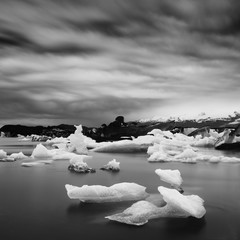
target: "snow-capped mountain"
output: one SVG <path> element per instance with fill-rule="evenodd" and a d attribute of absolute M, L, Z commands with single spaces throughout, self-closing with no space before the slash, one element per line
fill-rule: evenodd
<path fill-rule="evenodd" d="M 240 119 L 240 113 L 236 111 L 232 114 L 219 116 L 208 114 L 207 114 L 204 112 L 201 113 L 195 116 L 188 115 L 174 116 L 166 117 L 162 117 L 156 116 L 149 119 L 141 119 L 138 121 L 142 123 L 147 122 L 169 122 L 173 121 L 178 122 L 191 121 L 201 123 L 201 122 L 212 121 L 228 121 L 226 122 L 233 121 L 238 121 L 236 120 Z"/>

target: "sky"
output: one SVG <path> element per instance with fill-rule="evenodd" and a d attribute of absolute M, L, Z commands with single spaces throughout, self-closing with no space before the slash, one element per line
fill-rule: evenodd
<path fill-rule="evenodd" d="M 240 0 L 234 0 L 45 0 L 0 0 L 0 124 L 53 125 L 62 123 L 73 124 L 82 124 L 88 126 L 99 126 L 103 123 L 109 124 L 117 115 L 125 116 L 125 121 L 150 118 L 158 116 L 174 116 L 204 112 L 216 115 L 227 114 L 240 109 Z"/>

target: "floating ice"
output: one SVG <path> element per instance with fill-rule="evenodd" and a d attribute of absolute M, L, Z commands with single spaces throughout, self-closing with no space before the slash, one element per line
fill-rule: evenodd
<path fill-rule="evenodd" d="M 36 148 L 34 149 L 32 153 L 32 157 L 36 159 L 43 159 L 50 158 L 54 155 L 50 153 L 52 152 L 49 150 L 41 144 L 37 144 Z"/>
<path fill-rule="evenodd" d="M 29 158 L 21 152 L 18 153 L 13 153 L 8 157 L 13 158 L 17 160 L 18 159 L 22 159 Z"/>
<path fill-rule="evenodd" d="M 131 183 L 123 182 L 124 183 L 119 183 L 111 186 L 109 187 L 98 185 L 91 185 L 93 186 L 83 185 L 82 187 L 78 187 L 66 184 L 65 186 L 67 191 L 67 195 L 68 195 L 70 199 L 78 199 L 83 202 L 93 202 L 97 203 L 110 202 L 117 202 L 122 201 L 139 200 L 144 199 L 150 195 L 145 192 L 146 187 L 139 185 L 135 183 Z"/>
<path fill-rule="evenodd" d="M 199 155 L 194 151 L 192 150 L 194 149 L 185 149 L 183 152 L 175 156 L 175 159 L 181 159 L 182 163 L 183 162 L 195 163 L 196 161 L 196 157 Z"/>
<path fill-rule="evenodd" d="M 114 160 L 108 162 L 108 164 L 102 167 L 101 170 L 106 170 L 115 171 L 115 172 L 120 170 L 120 162 L 117 162 L 116 159 L 112 159 Z"/>
<path fill-rule="evenodd" d="M 18 141 L 26 141 L 24 142 L 28 141 L 31 141 L 32 139 L 28 137 L 22 137 L 24 138 L 19 138 Z"/>
<path fill-rule="evenodd" d="M 61 144 L 59 143 L 67 144 L 69 141 L 69 139 L 62 137 L 57 137 L 50 140 L 48 140 L 47 139 L 46 144 Z"/>
<path fill-rule="evenodd" d="M 201 218 L 205 215 L 206 211 L 203 205 L 204 204 L 204 200 L 198 196 L 196 195 L 190 195 L 186 196 L 178 192 L 177 190 L 173 189 L 166 188 L 162 186 L 161 185 L 158 189 L 167 205 L 164 207 L 166 212 L 169 217 L 186 217 L 191 216 L 197 218 Z"/>
<path fill-rule="evenodd" d="M 182 183 L 183 180 L 182 179 L 181 174 L 179 170 L 174 170 L 166 169 L 164 170 L 160 169 L 156 169 L 155 172 L 160 178 L 161 180 L 170 184 L 175 187 L 180 187 Z"/>
<path fill-rule="evenodd" d="M 191 143 L 191 146 L 198 147 L 213 147 L 216 141 L 217 140 L 213 137 L 204 137 L 204 138 L 196 140 L 195 142 Z"/>
<path fill-rule="evenodd" d="M 76 128 L 75 133 L 70 135 L 69 137 L 70 143 L 68 146 L 69 151 L 73 152 L 75 151 L 79 154 L 87 154 L 88 152 L 87 147 L 84 141 L 84 135 L 82 133 L 82 125 L 78 125 L 80 126 L 75 126 Z"/>
<path fill-rule="evenodd" d="M 52 147 L 62 150 L 63 150 L 67 151 L 67 147 L 66 143 L 56 143 L 52 144 Z"/>
<path fill-rule="evenodd" d="M 149 219 L 158 218 L 160 214 L 160 208 L 151 203 L 147 201 L 138 201 L 128 208 L 121 213 L 120 213 L 104 217 L 110 220 L 119 222 L 131 225 L 141 226 L 147 223 Z"/>
<path fill-rule="evenodd" d="M 147 135 L 145 136 L 140 136 L 137 138 L 132 139 L 134 140 L 124 140 L 112 142 L 106 142 L 102 143 L 97 147 L 93 149 L 93 151 L 98 152 L 141 152 L 146 151 L 148 147 L 154 143 L 155 136 Z"/>
<path fill-rule="evenodd" d="M 86 162 L 83 161 L 88 158 L 92 158 L 91 156 L 83 155 L 77 155 L 72 158 L 71 158 L 69 162 L 70 162 L 70 164 L 68 168 L 68 170 L 73 171 L 79 173 L 90 173 L 88 172 L 92 173 L 96 172 L 95 169 L 89 167 Z"/>
<path fill-rule="evenodd" d="M 42 160 L 38 161 L 26 162 L 21 163 L 21 166 L 26 167 L 39 166 L 47 164 L 51 164 L 52 162 L 52 160 Z"/>
<path fill-rule="evenodd" d="M 144 151 L 145 149 L 145 147 L 141 147 L 143 146 L 137 144 L 130 140 L 120 140 L 122 141 L 110 142 L 106 142 L 103 144 L 93 149 L 92 151 L 97 152 L 131 152 L 135 152 Z"/>
<path fill-rule="evenodd" d="M 71 152 L 67 152 L 60 149 L 59 151 L 50 151 L 53 156 L 52 157 L 53 160 L 69 160 L 75 156 L 76 156 L 76 154 Z"/>
<path fill-rule="evenodd" d="M 156 218 L 171 217 L 179 218 L 180 217 L 186 217 L 193 216 L 191 217 L 201 218 L 205 215 L 206 211 L 203 205 L 204 201 L 203 199 L 196 195 L 185 196 L 181 194 L 175 189 L 170 189 L 163 187 L 159 187 L 158 189 L 167 205 L 162 207 L 158 207 L 152 203 L 145 201 L 140 201 L 134 204 L 130 207 L 125 210 L 121 213 L 116 214 L 106 217 L 107 219 L 127 224 L 133 225 L 140 226 L 148 222 L 148 220 Z"/>
<path fill-rule="evenodd" d="M 7 158 L 7 154 L 4 150 L 0 150 L 0 159 Z"/>
<path fill-rule="evenodd" d="M 84 155 L 75 155 L 70 159 L 69 163 L 72 164 L 76 164 L 80 162 L 84 162 L 83 161 L 88 159 L 91 158 L 92 158 L 92 156 Z"/>
<path fill-rule="evenodd" d="M 8 156 L 4 158 L 0 158 L 0 162 L 13 162 L 17 160 L 12 157 Z"/>
<path fill-rule="evenodd" d="M 207 161 L 213 163 L 223 162 L 226 163 L 240 163 L 240 158 L 232 157 L 218 156 L 204 155 L 200 153 L 196 152 L 196 150 L 191 147 L 187 142 L 183 142 L 169 139 L 164 139 L 166 140 L 163 140 L 159 143 L 155 143 L 154 145 L 149 147 L 147 153 L 150 155 L 148 159 L 149 162 L 168 162 L 172 161 L 177 162 L 192 163 L 196 163 L 199 161 Z M 210 142 L 212 137 L 201 139 L 200 140 L 200 141 L 204 141 L 204 143 L 200 144 L 201 146 L 206 145 L 209 140 Z M 199 139 L 198 140 L 194 142 L 196 143 Z"/>

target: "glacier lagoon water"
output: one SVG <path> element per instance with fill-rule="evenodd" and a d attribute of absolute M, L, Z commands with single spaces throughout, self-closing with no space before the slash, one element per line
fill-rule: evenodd
<path fill-rule="evenodd" d="M 38 166 L 29 168 L 21 167 L 22 160 L 8 163 L 0 163 L 0 239 L 8 240 L 17 239 L 52 239 L 154 239 L 171 239 L 228 240 L 240 240 L 240 164 L 223 163 L 213 164 L 205 162 L 195 164 L 173 163 L 147 163 L 147 154 L 142 153 L 126 154 L 118 154 L 96 153 L 92 152 L 93 159 L 86 160 L 89 166 L 97 169 L 97 173 L 87 174 L 75 174 L 67 171 L 68 161 L 56 161 L 49 165 Z M 93 204 L 84 204 L 68 198 L 64 187 L 66 183 L 78 186 L 85 184 L 99 184 L 108 186 L 120 182 L 134 182 L 146 186 L 149 193 L 158 195 L 157 187 L 161 185 L 168 187 L 167 183 L 162 182 L 154 172 L 156 168 L 169 169 L 179 169 L 183 178 L 183 188 L 186 194 L 196 194 L 204 199 L 207 212 L 204 218 L 200 219 L 189 218 L 185 219 L 176 219 L 166 218 L 152 220 L 142 227 L 135 227 L 109 221 L 103 217 L 116 213 L 121 212 L 132 204 L 132 202 Z M 8 154 L 21 151 L 26 155 L 30 155 L 36 143 L 28 142 L 20 142 L 16 139 L 6 138 L 0 138 L 0 149 L 6 150 Z M 112 174 L 98 169 L 114 158 L 120 162 L 120 172 Z M 221 152 L 210 149 L 199 149 L 205 153 L 216 155 L 221 154 L 240 157 L 240 153 L 234 152 Z"/>

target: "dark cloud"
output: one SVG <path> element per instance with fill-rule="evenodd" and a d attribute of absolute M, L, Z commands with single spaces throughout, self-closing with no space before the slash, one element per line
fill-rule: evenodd
<path fill-rule="evenodd" d="M 7 46 L 28 48 L 32 46 L 32 42 L 24 35 L 15 31 L 11 30 L 12 29 L 7 29 L 1 28 L 0 37 L 0 47 L 2 47 Z"/>
<path fill-rule="evenodd" d="M 206 106 L 216 108 L 206 102 L 216 103 L 221 102 L 222 106 L 229 105 L 226 109 L 231 109 L 236 106 L 235 101 L 240 100 L 238 95 L 240 74 L 238 65 L 240 58 L 240 45 L 239 41 L 240 29 L 240 3 L 236 0 L 115 0 L 1 0 L 0 4 L 0 102 L 1 119 L 49 119 L 74 123 L 81 121 L 92 124 L 107 122 L 116 115 L 125 115 L 132 119 L 160 114 L 162 110 L 170 114 L 170 110 L 180 112 L 188 107 L 192 110 L 197 104 L 199 111 Z"/>

